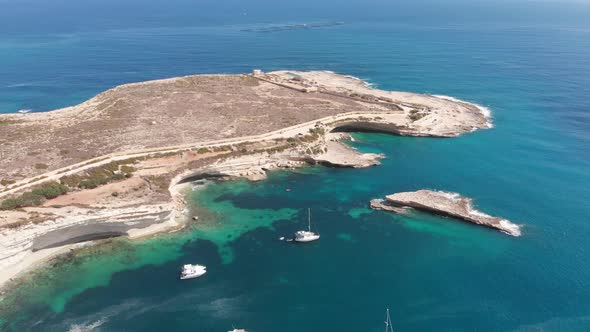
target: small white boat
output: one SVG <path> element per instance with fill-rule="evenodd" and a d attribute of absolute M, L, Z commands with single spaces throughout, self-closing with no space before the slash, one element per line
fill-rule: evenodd
<path fill-rule="evenodd" d="M 239 329 L 235 328 L 232 330 L 228 332 L 248 332 L 244 329 Z"/>
<path fill-rule="evenodd" d="M 299 242 L 311 242 L 319 239 L 320 235 L 311 231 L 311 217 L 310 210 L 308 207 L 308 230 L 303 230 L 295 232 L 295 236 L 294 241 Z"/>
<path fill-rule="evenodd" d="M 29 109 L 21 109 L 16 112 L 23 114 L 29 113 L 33 110 Z"/>
<path fill-rule="evenodd" d="M 181 269 L 180 279 L 182 280 L 196 278 L 201 276 L 205 274 L 206 272 L 206 267 L 202 265 L 184 264 L 182 270 Z"/>

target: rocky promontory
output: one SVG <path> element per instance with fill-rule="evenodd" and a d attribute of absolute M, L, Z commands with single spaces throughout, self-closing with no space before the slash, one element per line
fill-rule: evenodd
<path fill-rule="evenodd" d="M 447 192 L 427 190 L 420 190 L 413 192 L 403 192 L 387 195 L 385 200 L 376 199 L 371 201 L 371 208 L 376 209 L 385 210 L 397 213 L 404 213 L 405 209 L 409 207 L 428 212 L 451 217 L 498 230 L 512 236 L 520 236 L 521 232 L 519 226 L 505 219 L 491 216 L 478 210 L 473 207 L 473 199 L 462 196 L 460 194 Z"/>
<path fill-rule="evenodd" d="M 231 75 L 196 75 L 122 85 L 104 92 L 80 104 L 54 111 L 25 114 L 0 114 L 0 218 L 0 285 L 46 260 L 86 242 L 116 236 L 143 237 L 166 231 L 176 230 L 187 224 L 186 207 L 183 190 L 185 184 L 204 177 L 264 179 L 268 171 L 281 168 L 290 169 L 309 164 L 353 168 L 376 166 L 384 156 L 355 150 L 341 142 L 349 132 L 363 131 L 388 133 L 397 135 L 448 138 L 491 127 L 491 121 L 485 109 L 474 104 L 439 96 L 374 89 L 357 78 L 324 71 L 278 71 L 266 73 L 255 69 L 251 74 Z"/>

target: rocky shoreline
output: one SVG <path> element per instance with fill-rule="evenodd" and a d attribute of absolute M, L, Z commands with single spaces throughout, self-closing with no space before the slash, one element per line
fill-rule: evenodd
<path fill-rule="evenodd" d="M 402 192 L 388 195 L 383 199 L 375 199 L 370 202 L 371 209 L 382 210 L 398 213 L 406 213 L 408 208 L 413 208 L 427 212 L 457 219 L 498 230 L 509 235 L 517 237 L 521 235 L 521 231 L 519 226 L 505 219 L 491 216 L 478 210 L 473 207 L 473 199 L 465 197 L 455 193 L 427 190 L 421 190 L 413 192 Z"/>
<path fill-rule="evenodd" d="M 139 90 L 142 99 L 151 88 L 162 96 L 170 89 L 199 88 L 199 83 L 224 82 L 247 88 L 258 111 L 260 101 L 284 99 L 303 108 L 326 108 L 323 118 L 313 114 L 308 120 L 265 133 L 220 139 L 212 134 L 211 140 L 162 148 L 133 150 L 104 156 L 60 168 L 0 188 L 0 197 L 16 194 L 43 181 L 60 181 L 66 176 L 73 176 L 116 161 L 135 170 L 130 178 L 93 189 L 76 189 L 63 196 L 49 200 L 41 206 L 23 208 L 16 211 L 0 211 L 0 286 L 50 258 L 74 248 L 81 242 L 116 236 L 139 238 L 180 229 L 187 220 L 183 189 L 187 183 L 202 177 L 218 177 L 225 178 L 244 177 L 253 181 L 264 179 L 267 172 L 276 169 L 292 169 L 310 164 L 356 168 L 378 165 L 382 155 L 360 153 L 340 141 L 348 138 L 347 131 L 365 130 L 412 136 L 452 137 L 489 127 L 489 121 L 477 106 L 426 95 L 385 91 L 368 88 L 356 79 L 328 72 L 280 72 L 247 75 L 195 76 L 125 85 L 108 91 L 83 104 L 47 114 L 13 115 L 3 116 L 14 130 L 30 130 L 49 121 L 55 127 L 97 126 L 85 120 L 100 121 L 101 117 L 112 117 L 119 113 L 106 112 L 103 108 L 113 98 L 118 103 L 123 100 L 130 105 L 137 101 L 130 97 Z M 223 126 L 226 134 L 248 133 L 265 130 L 247 116 L 229 120 L 231 127 Z M 134 126 L 134 140 L 141 142 L 144 131 L 153 147 L 152 133 L 161 125 L 159 121 Z M 117 137 L 102 146 L 117 149 Z M 54 129 L 46 133 L 57 135 L 61 131 Z M 152 107 L 149 112 L 166 112 Z M 245 126 L 249 126 L 249 130 L 235 131 Z M 118 122 L 108 118 L 110 124 Z"/>

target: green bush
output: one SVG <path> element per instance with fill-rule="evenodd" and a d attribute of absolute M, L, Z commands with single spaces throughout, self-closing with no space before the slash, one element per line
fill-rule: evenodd
<path fill-rule="evenodd" d="M 0 181 L 0 185 L 5 186 L 9 186 L 7 185 L 13 184 L 16 182 L 12 180 L 3 179 L 1 180 Z"/>
<path fill-rule="evenodd" d="M 199 148 L 197 151 L 197 153 L 201 154 L 208 153 L 211 151 L 207 148 L 202 147 L 204 148 Z"/>
<path fill-rule="evenodd" d="M 33 190 L 32 193 L 38 195 L 42 196 L 47 199 L 50 199 L 55 198 L 66 193 L 67 193 L 68 189 L 66 185 L 55 182 L 51 182 L 49 183 L 44 185 L 40 187 Z"/>
<path fill-rule="evenodd" d="M 92 189 L 109 182 L 109 178 L 92 178 L 90 179 L 82 180 L 78 185 L 79 188 L 84 189 Z"/>
<path fill-rule="evenodd" d="M 78 175 L 78 174 L 66 176 L 59 179 L 61 183 L 71 188 L 92 189 L 110 182 L 120 180 L 131 177 L 136 170 L 133 166 L 124 165 L 136 160 L 137 159 L 129 159 L 127 160 L 110 162 L 110 163 L 92 168 L 86 171 L 86 174 L 82 175 Z"/>
<path fill-rule="evenodd" d="M 41 195 L 31 192 L 26 192 L 21 195 L 21 196 L 17 198 L 19 205 L 18 207 L 36 206 L 40 205 L 44 202 L 45 198 Z"/>
<path fill-rule="evenodd" d="M 61 177 L 59 180 L 61 183 L 71 188 L 73 188 L 78 187 L 78 186 L 81 180 L 82 182 L 82 178 L 80 175 L 74 174 L 73 175 L 69 175 Z"/>
<path fill-rule="evenodd" d="M 47 169 L 48 167 L 49 166 L 43 163 L 38 163 L 33 166 L 37 169 Z"/>
<path fill-rule="evenodd" d="M 66 185 L 55 182 L 50 182 L 24 193 L 17 197 L 10 198 L 6 199 L 0 203 L 0 210 L 11 210 L 24 207 L 37 206 L 42 204 L 47 199 L 51 199 L 67 193 L 68 189 Z"/>
<path fill-rule="evenodd" d="M 124 180 L 122 179 L 128 178 L 128 174 L 124 173 L 117 173 L 108 178 L 108 182 L 115 181 Z"/>
<path fill-rule="evenodd" d="M 124 165 L 120 167 L 121 172 L 128 174 L 131 174 L 135 172 L 136 170 L 135 168 L 131 166 Z"/>
<path fill-rule="evenodd" d="M 13 210 L 19 207 L 19 203 L 17 199 L 15 198 L 10 198 L 6 199 L 0 203 L 0 209 L 3 210 Z"/>

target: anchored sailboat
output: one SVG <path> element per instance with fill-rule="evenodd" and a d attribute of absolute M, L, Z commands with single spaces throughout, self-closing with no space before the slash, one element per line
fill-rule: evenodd
<path fill-rule="evenodd" d="M 310 208 L 308 208 L 308 230 L 306 231 L 304 230 L 296 231 L 294 241 L 299 242 L 309 242 L 317 240 L 320 238 L 320 235 L 315 233 L 311 231 L 311 215 Z"/>
<path fill-rule="evenodd" d="M 385 332 L 393 332 L 393 328 L 390 316 L 389 309 L 388 307 L 386 310 L 386 311 Z"/>

